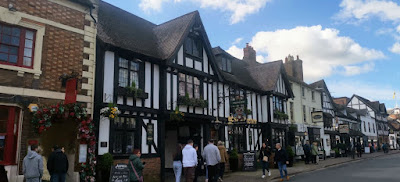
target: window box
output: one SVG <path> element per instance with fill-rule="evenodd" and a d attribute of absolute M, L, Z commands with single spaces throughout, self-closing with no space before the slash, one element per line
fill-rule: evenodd
<path fill-rule="evenodd" d="M 288 119 L 288 115 L 286 113 L 276 110 L 274 112 L 274 118 L 284 120 Z"/>
<path fill-rule="evenodd" d="M 117 90 L 117 94 L 121 96 L 133 97 L 136 98 L 143 99 L 147 99 L 148 97 L 148 93 L 144 92 L 142 89 L 133 87 L 118 87 Z"/>
<path fill-rule="evenodd" d="M 200 98 L 201 99 L 193 98 L 189 98 L 189 96 L 187 95 L 185 96 L 178 96 L 177 103 L 180 105 L 184 105 L 191 106 L 195 107 L 204 108 L 208 107 L 208 103 L 207 101 Z"/>

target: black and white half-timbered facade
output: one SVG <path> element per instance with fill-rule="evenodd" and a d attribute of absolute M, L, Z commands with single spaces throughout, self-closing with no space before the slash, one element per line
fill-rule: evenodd
<path fill-rule="evenodd" d="M 322 137 L 323 141 L 323 147 L 325 151 L 325 156 L 330 156 L 331 149 L 335 147 L 338 142 L 340 142 L 340 134 L 338 131 L 338 120 L 336 119 L 334 102 L 329 90 L 324 80 L 320 80 L 311 84 L 310 85 L 310 86 L 321 92 L 321 101 L 323 113 L 324 131 L 324 136 Z"/>
<path fill-rule="evenodd" d="M 372 126 L 368 128 L 372 128 L 372 131 L 377 131 L 377 136 L 378 140 L 376 141 L 373 137 L 369 138 L 368 142 L 373 144 L 377 144 L 379 148 L 383 143 L 389 143 L 389 128 L 387 118 L 388 115 L 386 109 L 385 104 L 378 101 L 371 101 L 363 97 L 357 95 L 353 95 L 347 105 L 347 106 L 352 108 L 361 110 L 362 109 L 366 109 L 371 117 L 375 120 L 375 123 L 371 122 Z"/>
<path fill-rule="evenodd" d="M 244 60 L 237 59 L 219 48 L 212 49 L 200 17 L 197 11 L 182 16 L 164 23 L 157 25 L 104 2 L 100 1 L 96 52 L 97 56 L 95 106 L 94 118 L 98 121 L 98 156 L 110 152 L 116 160 L 127 160 L 133 149 L 140 149 L 146 165 L 144 175 L 151 178 L 164 179 L 164 169 L 172 168 L 172 156 L 178 143 L 184 144 L 191 138 L 201 151 L 210 138 L 223 141 L 228 150 L 236 149 L 240 153 L 259 150 L 263 141 L 270 141 L 270 145 L 279 142 L 285 144 L 289 121 L 283 116 L 287 112 L 286 103 L 288 98 L 293 97 L 282 61 L 261 64 L 255 61 L 256 53 L 250 45 L 244 48 Z M 102 109 L 111 104 L 115 104 L 121 112 L 116 119 L 100 115 Z"/>

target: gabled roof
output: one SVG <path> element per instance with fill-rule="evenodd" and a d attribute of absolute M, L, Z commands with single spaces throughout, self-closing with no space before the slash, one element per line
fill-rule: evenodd
<path fill-rule="evenodd" d="M 293 93 L 290 87 L 290 85 L 288 81 L 287 74 L 286 74 L 282 60 L 278 60 L 278 61 L 269 62 L 260 64 L 257 64 L 253 66 L 247 67 L 247 69 L 251 75 L 261 87 L 264 90 L 273 92 L 275 89 L 280 75 L 283 75 L 282 76 L 285 81 L 285 86 L 288 91 L 288 93 L 289 97 L 293 97 Z"/>
<path fill-rule="evenodd" d="M 250 65 L 246 61 L 235 58 L 220 47 L 216 47 L 212 49 L 215 56 L 222 54 L 231 58 L 232 62 L 232 72 L 230 73 L 222 72 L 223 77 L 227 80 L 241 85 L 251 87 L 251 88 L 267 92 L 274 92 L 276 87 L 277 82 L 280 75 L 282 76 L 285 81 L 285 86 L 288 91 L 289 97 L 293 97 L 293 93 L 290 87 L 286 73 L 283 67 L 282 60 L 264 63 L 258 63 Z"/>
<path fill-rule="evenodd" d="M 379 102 L 372 102 L 369 100 L 365 98 L 355 94 L 352 97 L 352 98 L 355 97 L 361 101 L 369 107 L 376 112 L 379 112 Z"/>
<path fill-rule="evenodd" d="M 262 89 L 258 84 L 251 76 L 247 69 L 244 69 L 249 66 L 245 61 L 238 59 L 234 57 L 218 46 L 218 47 L 213 48 L 212 51 L 215 56 L 220 55 L 228 56 L 232 61 L 232 65 L 231 66 L 232 68 L 231 73 L 226 73 L 228 72 L 221 71 L 221 73 L 224 79 L 231 82 L 244 86 L 252 88 L 258 90 L 262 90 Z"/>
<path fill-rule="evenodd" d="M 184 15 L 159 25 L 154 24 L 137 16 L 100 0 L 99 4 L 97 37 L 102 41 L 108 44 L 155 58 L 163 60 L 169 59 L 173 55 L 183 42 L 191 26 L 199 15 L 198 10 Z"/>
<path fill-rule="evenodd" d="M 322 80 L 324 79 L 320 80 L 310 84 L 310 86 L 318 90 L 319 89 L 324 89 L 329 97 L 333 107 L 335 108 L 336 104 L 335 106 L 333 99 L 327 86 L 324 80 Z"/>

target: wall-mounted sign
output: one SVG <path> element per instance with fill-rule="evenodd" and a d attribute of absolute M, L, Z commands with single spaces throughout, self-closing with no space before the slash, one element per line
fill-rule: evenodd
<path fill-rule="evenodd" d="M 339 127 L 339 133 L 348 134 L 349 132 L 349 125 L 345 124 L 340 124 Z"/>
<path fill-rule="evenodd" d="M 87 144 L 80 144 L 79 149 L 79 163 L 83 163 L 87 162 Z"/>
<path fill-rule="evenodd" d="M 321 111 L 313 111 L 315 112 L 311 112 L 312 120 L 312 122 L 316 123 L 317 122 L 323 122 L 323 112 Z"/>
<path fill-rule="evenodd" d="M 39 108 L 37 104 L 29 104 L 28 109 L 29 107 L 30 112 L 36 112 Z"/>
<path fill-rule="evenodd" d="M 149 145 L 153 144 L 154 140 L 154 124 L 150 123 L 148 123 L 147 126 L 147 144 Z"/>

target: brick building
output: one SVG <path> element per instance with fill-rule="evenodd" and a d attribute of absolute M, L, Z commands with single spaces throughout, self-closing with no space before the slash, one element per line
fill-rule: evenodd
<path fill-rule="evenodd" d="M 0 164 L 5 165 L 10 181 L 22 181 L 21 170 L 22 160 L 29 150 L 28 145 L 37 142 L 43 146 L 44 157 L 50 153 L 50 146 L 55 141 L 45 141 L 44 137 L 53 138 L 56 142 L 63 135 L 56 133 L 65 129 L 62 121 L 56 125 L 44 135 L 37 135 L 31 123 L 32 114 L 28 108 L 29 104 L 36 104 L 40 107 L 61 103 L 65 97 L 65 90 L 59 77 L 64 74 L 77 73 L 79 80 L 77 87 L 77 102 L 81 103 L 87 108 L 88 114 L 92 113 L 94 89 L 95 43 L 96 31 L 95 24 L 97 17 L 94 4 L 89 0 L 37 0 L 33 1 L 27 0 L 0 0 L 0 146 Z M 66 146 L 68 144 L 58 144 L 65 146 L 70 160 L 70 173 L 68 181 L 76 181 L 78 174 L 73 169 L 76 164 L 75 155 L 78 151 L 75 146 Z M 76 135 L 72 135 L 72 140 L 76 140 Z"/>

